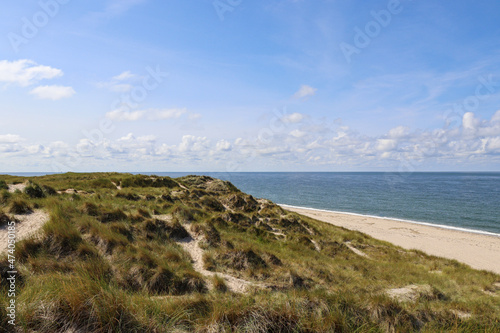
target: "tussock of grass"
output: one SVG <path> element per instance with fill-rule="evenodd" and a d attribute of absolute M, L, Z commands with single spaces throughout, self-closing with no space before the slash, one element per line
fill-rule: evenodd
<path fill-rule="evenodd" d="M 220 264 L 226 267 L 239 271 L 243 270 L 263 268 L 267 267 L 266 262 L 257 254 L 252 250 L 243 250 L 233 249 L 222 253 L 218 257 Z"/>
<path fill-rule="evenodd" d="M 9 187 L 5 181 L 6 180 L 0 180 L 0 190 L 8 190 Z"/>
<path fill-rule="evenodd" d="M 118 209 L 102 210 L 99 215 L 99 220 L 104 223 L 114 222 L 126 220 L 127 216 L 121 209 L 117 208 Z"/>
<path fill-rule="evenodd" d="M 0 190 L 0 204 L 4 204 L 3 205 L 7 204 L 9 200 L 12 196 L 13 195 L 6 190 Z"/>
<path fill-rule="evenodd" d="M 24 192 L 25 193 L 31 198 L 42 198 L 46 196 L 42 188 L 38 184 L 34 183 L 30 183 L 29 185 L 25 187 Z"/>
<path fill-rule="evenodd" d="M 213 224 L 209 223 L 205 224 L 193 224 L 190 229 L 195 235 L 202 239 L 202 246 L 207 247 L 216 247 L 220 244 L 221 240 L 220 234 Z"/>
<path fill-rule="evenodd" d="M 18 198 L 12 200 L 9 206 L 9 213 L 22 215 L 23 214 L 28 214 L 32 212 L 32 210 L 28 202 L 22 199 Z"/>
<path fill-rule="evenodd" d="M 217 275 L 214 275 L 212 278 L 213 289 L 219 292 L 227 292 L 228 290 L 228 288 L 224 279 Z"/>
<path fill-rule="evenodd" d="M 60 206 L 54 205 L 51 212 L 50 219 L 42 228 L 44 232 L 45 236 L 42 246 L 50 253 L 57 256 L 63 256 L 76 250 L 82 241 L 82 237 L 73 223 L 71 223 L 71 217 L 67 210 Z"/>
<path fill-rule="evenodd" d="M 168 223 L 162 220 L 154 219 L 148 219 L 142 224 L 142 228 L 146 234 L 147 239 L 157 239 L 162 240 L 171 239 L 178 240 L 183 239 L 189 237 L 189 234 L 185 228 L 177 221 L 171 222 L 173 223 Z"/>
<path fill-rule="evenodd" d="M 122 198 L 131 201 L 138 201 L 142 198 L 140 196 L 131 192 L 118 192 L 116 195 L 117 198 Z"/>
<path fill-rule="evenodd" d="M 0 208 L 0 228 L 6 225 L 8 225 L 9 222 L 11 222 L 11 220 Z"/>

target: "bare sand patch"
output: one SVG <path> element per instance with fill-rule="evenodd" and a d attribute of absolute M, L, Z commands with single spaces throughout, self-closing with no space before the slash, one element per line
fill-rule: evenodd
<path fill-rule="evenodd" d="M 29 237 L 34 234 L 42 227 L 44 223 L 48 221 L 49 217 L 48 213 L 40 209 L 41 210 L 36 210 L 30 214 L 22 215 L 14 215 L 14 218 L 19 221 L 15 223 L 16 242 L 21 240 Z M 0 228 L 0 253 L 6 250 L 8 245 L 8 226 L 6 225 Z"/>
<path fill-rule="evenodd" d="M 8 192 L 13 193 L 17 190 L 21 191 L 22 192 L 26 188 L 27 184 L 25 183 L 22 183 L 18 184 L 12 184 L 8 185 L 9 187 Z"/>

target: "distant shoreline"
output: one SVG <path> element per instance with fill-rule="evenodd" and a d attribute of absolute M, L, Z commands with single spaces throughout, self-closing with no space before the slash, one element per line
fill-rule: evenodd
<path fill-rule="evenodd" d="M 406 249 L 416 249 L 435 256 L 453 259 L 466 264 L 475 269 L 485 270 L 500 274 L 500 234 L 485 234 L 481 232 L 471 232 L 467 229 L 457 228 L 445 228 L 428 223 L 423 223 L 357 214 L 336 212 L 285 205 L 280 205 L 284 209 L 337 226 L 367 234 L 374 238 L 388 242 Z"/>
<path fill-rule="evenodd" d="M 277 203 L 279 206 L 300 209 L 331 213 L 343 214 L 364 217 L 379 219 L 384 220 L 390 220 L 394 221 L 426 226 L 442 229 L 452 230 L 461 232 L 477 234 L 488 236 L 496 237 L 500 237 L 500 233 L 496 233 L 485 231 L 452 226 L 445 225 L 428 222 L 410 220 L 390 217 L 384 217 L 373 215 L 339 211 L 321 209 L 299 206 Z"/>

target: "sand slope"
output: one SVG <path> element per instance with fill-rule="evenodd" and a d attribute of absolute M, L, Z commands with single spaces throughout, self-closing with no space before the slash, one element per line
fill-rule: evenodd
<path fill-rule="evenodd" d="M 291 211 L 338 226 L 365 233 L 375 238 L 389 242 L 407 249 L 418 249 L 429 254 L 459 261 L 469 265 L 475 269 L 488 270 L 500 275 L 500 237 L 484 235 L 410 223 L 364 216 L 319 211 L 310 209 L 298 208 L 282 205 L 284 209 Z"/>
<path fill-rule="evenodd" d="M 19 241 L 23 239 L 28 237 L 34 233 L 49 219 L 49 215 L 45 211 L 41 210 L 36 210 L 30 214 L 22 215 L 14 215 L 15 219 L 19 220 L 15 225 L 16 241 Z M 0 228 L 0 253 L 7 249 L 8 243 L 8 226 L 4 226 Z"/>

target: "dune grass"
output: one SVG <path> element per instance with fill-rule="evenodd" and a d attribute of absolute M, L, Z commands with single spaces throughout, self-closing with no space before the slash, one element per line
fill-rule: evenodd
<path fill-rule="evenodd" d="M 474 270 L 455 261 L 434 257 L 419 251 L 408 251 L 357 232 L 336 227 L 286 211 L 266 200 L 258 200 L 240 192 L 230 183 L 206 177 L 190 176 L 177 179 L 112 173 L 74 174 L 69 173 L 27 179 L 18 177 L 0 176 L 7 183 L 31 181 L 40 188 L 43 195 L 25 193 L 1 194 L 0 210 L 8 214 L 26 213 L 35 208 L 48 210 L 50 217 L 39 235 L 16 243 L 20 284 L 18 292 L 18 327 L 25 331 L 50 332 L 81 331 L 104 332 L 169 332 L 173 331 L 230 332 L 500 332 L 500 277 L 490 272 Z M 190 257 L 178 243 L 190 234 L 200 240 L 205 268 L 216 274 L 208 277 L 195 270 Z M 391 298 L 386 291 L 410 285 L 426 286 L 426 290 L 410 302 Z M 232 292 L 224 278 L 225 273 L 258 285 L 242 294 Z M 5 328 L 6 290 L 4 282 L 0 287 L 0 321 Z M 0 259 L 0 274 L 5 278 L 7 263 L 5 256 Z M 367 256 L 361 256 L 346 246 L 347 242 Z M 56 193 L 72 188 L 78 193 Z"/>

